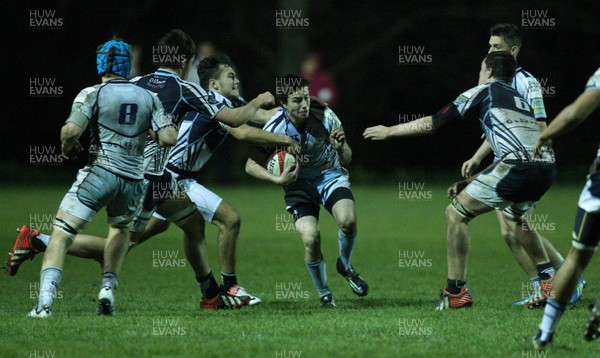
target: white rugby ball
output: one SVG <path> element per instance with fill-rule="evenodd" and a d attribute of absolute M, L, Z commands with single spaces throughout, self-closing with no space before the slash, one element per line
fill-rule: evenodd
<path fill-rule="evenodd" d="M 266 168 L 272 175 L 280 176 L 283 171 L 288 168 L 296 165 L 296 160 L 294 156 L 290 154 L 285 151 L 278 151 L 269 157 Z"/>

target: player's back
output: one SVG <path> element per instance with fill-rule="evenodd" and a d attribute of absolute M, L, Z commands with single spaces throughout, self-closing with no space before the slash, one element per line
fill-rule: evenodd
<path fill-rule="evenodd" d="M 499 158 L 516 159 L 529 161 L 533 160 L 533 148 L 536 140 L 541 130 L 534 116 L 532 108 L 522 96 L 512 87 L 504 81 L 495 81 L 488 84 L 488 89 L 482 104 L 480 118 L 483 127 L 494 152 Z"/>
<path fill-rule="evenodd" d="M 131 178 L 142 179 L 143 151 L 148 132 L 151 127 L 153 115 L 159 110 L 151 93 L 125 80 L 111 80 L 95 87 L 95 91 L 89 93 L 83 104 L 83 111 L 90 120 L 91 137 L 90 156 L 91 164 L 96 164 L 112 172 Z"/>

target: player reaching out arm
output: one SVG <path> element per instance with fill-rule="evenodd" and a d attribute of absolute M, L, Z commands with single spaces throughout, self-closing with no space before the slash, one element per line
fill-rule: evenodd
<path fill-rule="evenodd" d="M 533 144 L 540 130 L 534 118 L 532 109 L 509 84 L 517 65 L 513 57 L 504 52 L 494 52 L 487 55 L 481 66 L 479 77 L 479 85 L 463 93 L 454 101 L 432 116 L 427 116 L 414 121 L 390 127 L 378 126 L 368 128 L 363 132 L 364 139 L 377 140 L 434 133 L 440 126 L 453 120 L 474 117 L 478 118 L 494 152 L 500 160 L 493 168 L 480 175 L 452 200 L 446 211 L 448 226 L 447 246 L 448 264 L 447 287 L 443 290 L 437 310 L 453 309 L 471 306 L 473 300 L 466 286 L 466 276 L 470 237 L 468 222 L 477 216 L 495 209 L 501 211 L 506 221 L 535 263 L 543 283 L 543 296 L 539 298 L 540 303 L 550 295 L 554 270 L 549 261 L 538 237 L 534 236 L 521 216 L 538 201 L 553 182 L 555 175 L 554 159 L 551 151 L 546 152 L 542 159 L 534 159 Z"/>

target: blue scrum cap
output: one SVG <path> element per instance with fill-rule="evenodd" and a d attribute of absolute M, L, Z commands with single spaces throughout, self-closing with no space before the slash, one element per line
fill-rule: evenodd
<path fill-rule="evenodd" d="M 98 75 L 114 74 L 126 78 L 129 74 L 131 67 L 131 46 L 123 41 L 111 40 L 102 45 L 102 47 L 98 50 L 96 59 Z M 113 55 L 110 69 L 109 67 L 107 54 L 113 49 Z"/>

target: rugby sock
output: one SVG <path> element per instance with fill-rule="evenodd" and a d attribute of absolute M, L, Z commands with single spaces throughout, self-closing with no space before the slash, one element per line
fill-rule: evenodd
<path fill-rule="evenodd" d="M 32 238 L 32 245 L 34 249 L 43 252 L 45 252 L 50 240 L 50 235 L 44 234 L 39 234 L 39 235 Z"/>
<path fill-rule="evenodd" d="M 309 272 L 316 287 L 319 293 L 319 296 L 322 297 L 326 295 L 331 293 L 328 286 L 326 270 L 326 265 L 323 257 L 320 261 L 316 262 L 305 262 Z"/>
<path fill-rule="evenodd" d="M 209 274 L 203 277 L 196 277 L 196 281 L 198 282 L 203 297 L 211 299 L 217 296 L 220 291 L 218 284 L 211 271 Z"/>
<path fill-rule="evenodd" d="M 542 333 L 540 339 L 544 341 L 549 340 L 561 318 L 566 308 L 566 305 L 563 305 L 555 301 L 551 298 L 548 297 L 544 312 L 544 314 L 540 328 Z"/>
<path fill-rule="evenodd" d="M 536 266 L 540 280 L 546 280 L 553 276 L 555 271 L 551 263 L 548 262 L 543 264 Z"/>
<path fill-rule="evenodd" d="M 226 290 L 237 284 L 237 277 L 235 273 L 229 274 L 221 272 L 221 276 L 224 288 Z"/>
<path fill-rule="evenodd" d="M 102 283 L 101 287 L 110 287 L 111 289 L 115 289 L 117 285 L 117 275 L 115 272 L 106 270 L 104 271 L 103 272 L 102 279 Z"/>
<path fill-rule="evenodd" d="M 466 281 L 461 280 L 447 279 L 447 291 L 452 294 L 456 294 L 460 293 L 461 289 L 466 285 Z"/>
<path fill-rule="evenodd" d="M 356 240 L 357 235 L 356 231 L 353 235 L 347 235 L 341 229 L 338 231 L 339 251 L 339 255 L 342 263 L 345 269 L 348 270 L 351 264 L 351 257 Z"/>
<path fill-rule="evenodd" d="M 62 276 L 63 271 L 61 269 L 54 267 L 48 267 L 42 270 L 40 274 L 40 283 L 39 302 L 39 306 L 51 307 L 53 300 L 56 296 L 58 284 L 60 283 Z"/>
<path fill-rule="evenodd" d="M 536 291 L 540 286 L 540 278 L 539 276 L 535 276 L 535 277 L 530 278 L 530 288 L 534 291 Z"/>

